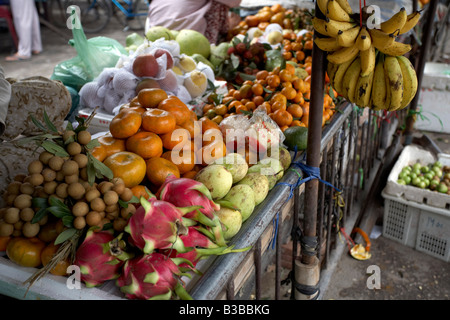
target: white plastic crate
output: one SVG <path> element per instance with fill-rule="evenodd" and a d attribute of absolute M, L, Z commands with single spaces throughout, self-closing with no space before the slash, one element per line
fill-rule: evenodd
<path fill-rule="evenodd" d="M 437 208 L 428 205 L 406 200 L 402 198 L 389 195 L 383 190 L 382 195 L 385 200 L 383 222 L 383 236 L 403 244 L 447 262 L 450 262 L 450 210 Z"/>
<path fill-rule="evenodd" d="M 387 194 L 396 198 L 401 198 L 406 200 L 415 202 L 419 204 L 423 204 L 442 209 L 450 210 L 450 195 L 440 193 L 427 189 L 421 189 L 417 187 L 409 185 L 401 185 L 397 183 L 398 176 L 404 167 L 419 162 L 423 165 L 427 165 L 438 160 L 445 165 L 450 166 L 450 155 L 441 153 L 436 156 L 430 152 L 417 146 L 409 145 L 404 148 L 399 157 L 396 163 L 389 174 L 384 192 Z"/>

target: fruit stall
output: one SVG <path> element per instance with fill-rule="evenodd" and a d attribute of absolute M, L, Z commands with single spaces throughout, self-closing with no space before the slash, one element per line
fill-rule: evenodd
<path fill-rule="evenodd" d="M 42 105 L 24 119 L 32 128 L 14 136 L 12 131 L 6 132 L 13 141 L 10 148 L 25 148 L 28 162 L 7 172 L 0 211 L 0 293 L 20 299 L 181 299 L 210 300 L 261 298 L 262 279 L 268 265 L 275 261 L 274 299 L 280 299 L 280 282 L 291 282 L 291 299 L 318 299 L 320 271 L 325 269 L 344 231 L 359 232 L 354 226 L 363 213 L 363 204 L 371 195 L 374 174 L 391 153 L 392 137 L 400 135 L 409 105 L 413 105 L 420 79 L 408 55 L 412 48 L 405 37 L 417 24 L 421 15 L 419 10 L 408 12 L 403 8 L 374 28 L 369 25 L 370 13 L 366 5 L 355 12 L 346 1 L 318 0 L 313 8 L 287 7 L 277 4 L 256 8 L 241 18 L 220 43 L 212 44 L 201 34 L 192 30 L 170 30 L 161 26 L 150 28 L 144 36 L 132 32 L 124 45 L 101 39 L 87 39 L 81 29 L 73 29 L 75 44 L 82 42 L 100 55 L 97 72 L 80 72 L 80 67 L 89 68 L 82 60 L 82 54 L 55 67 L 52 78 L 65 84 L 66 98 L 71 100 L 64 119 Z M 407 168 L 391 183 L 421 185 L 425 180 L 412 182 Z M 291 271 L 287 279 L 281 279 L 282 264 Z M 437 192 L 444 193 L 440 183 L 428 181 Z"/>

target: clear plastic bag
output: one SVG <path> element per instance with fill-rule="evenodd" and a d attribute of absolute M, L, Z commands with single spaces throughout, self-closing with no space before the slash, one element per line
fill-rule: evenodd
<path fill-rule="evenodd" d="M 82 28 L 72 28 L 73 39 L 68 42 L 77 50 L 77 56 L 71 59 L 61 62 L 55 66 L 51 79 L 54 80 L 59 80 L 65 85 L 73 88 L 79 91 L 83 85 L 93 80 L 102 72 L 104 68 L 114 67 L 121 56 L 128 54 L 124 47 L 117 41 L 113 39 L 101 36 L 87 39 Z"/>
<path fill-rule="evenodd" d="M 269 117 L 264 108 L 257 108 L 253 113 L 251 117 L 242 114 L 238 114 L 225 118 L 220 124 L 220 128 L 226 142 L 227 151 L 232 152 L 238 151 L 244 148 L 252 151 L 262 156 L 266 154 L 268 149 L 275 149 L 282 145 L 285 138 L 283 133 L 277 124 Z"/>

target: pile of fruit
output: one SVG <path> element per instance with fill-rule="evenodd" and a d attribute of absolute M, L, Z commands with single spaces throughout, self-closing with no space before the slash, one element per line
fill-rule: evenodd
<path fill-rule="evenodd" d="M 299 30 L 303 29 L 312 30 L 311 21 L 311 13 L 306 9 L 295 8 L 287 9 L 279 4 L 275 4 L 271 6 L 265 6 L 259 10 L 256 14 L 247 16 L 235 27 L 228 32 L 228 40 L 239 34 L 244 34 L 253 28 L 257 28 L 263 31 L 267 28 L 268 25 L 274 23 L 280 25 L 283 29 L 290 30 Z"/>
<path fill-rule="evenodd" d="M 411 185 L 422 189 L 426 189 L 450 195 L 450 166 L 443 166 L 441 162 L 437 161 L 427 165 L 423 165 L 420 163 L 414 163 L 414 164 L 405 166 L 399 174 L 397 183 L 403 185 Z"/>
<path fill-rule="evenodd" d="M 272 71 L 262 70 L 257 72 L 255 81 L 247 80 L 237 89 L 230 88 L 228 92 L 219 98 L 207 103 L 203 108 L 203 114 L 207 117 L 216 121 L 220 124 L 223 119 L 236 114 L 242 114 L 251 115 L 256 108 L 264 108 L 269 116 L 276 122 L 282 131 L 292 126 L 308 126 L 309 120 L 310 77 L 304 79 L 296 73 L 297 69 L 291 63 L 286 63 L 284 70 L 277 67 Z M 334 100 L 329 93 L 329 86 L 324 94 L 324 110 L 323 125 L 336 113 Z M 338 96 L 335 91 L 333 95 Z"/>
<path fill-rule="evenodd" d="M 93 155 L 111 169 L 115 177 L 120 177 L 136 196 L 142 194 L 141 182 L 148 182 L 150 190 L 154 193 L 162 185 L 168 173 L 178 177 L 192 177 L 200 168 L 225 155 L 226 149 L 218 123 L 204 117 L 198 121 L 196 114 L 192 111 L 177 96 L 169 95 L 162 89 L 151 88 L 141 90 L 137 96 L 128 104 L 124 106 L 111 122 L 108 134 L 98 138 L 100 145 L 93 149 Z"/>
<path fill-rule="evenodd" d="M 137 164 L 131 152 L 119 159 L 109 168 L 107 159 L 122 154 L 117 143 L 112 135 L 106 140 L 112 143 L 102 145 L 96 140 L 92 140 L 84 120 L 78 117 L 79 125 L 75 130 L 69 125 L 63 133 L 56 132 L 50 123 L 47 128 L 53 134 L 45 133 L 33 138 L 43 150 L 39 155 L 39 159 L 29 163 L 27 175 L 19 176 L 9 184 L 4 197 L 7 206 L 1 209 L 0 223 L 1 251 L 6 251 L 6 256 L 12 261 L 24 267 L 41 267 L 33 277 L 32 283 L 47 272 L 62 276 L 66 275 L 67 267 L 73 264 L 80 267 L 81 279 L 88 287 L 102 285 L 105 281 L 117 279 L 117 284 L 126 297 L 133 299 L 190 298 L 181 283 L 181 276 L 191 276 L 198 261 L 209 256 L 244 251 L 250 248 L 234 249 L 225 244 L 232 235 L 224 235 L 227 229 L 216 213 L 221 207 L 213 202 L 211 192 L 203 183 L 166 172 L 154 195 L 142 184 L 144 193 L 136 197 L 130 187 L 139 183 L 135 171 L 131 170 L 122 178 L 117 173 L 115 166 Z M 153 271 L 162 275 L 150 281 L 144 277 Z M 96 159 L 106 152 L 112 153 L 103 163 Z M 123 117 L 138 113 L 131 107 Z M 120 127 L 119 134 L 132 127 L 130 123 L 124 127 Z M 241 213 L 234 205 L 230 205 L 234 212 Z M 112 123 L 111 132 L 117 133 Z M 156 171 L 157 167 L 151 164 L 150 168 Z M 121 141 L 127 145 L 129 139 Z M 39 128 L 46 128 L 39 122 Z M 225 173 L 232 175 L 224 168 Z"/>
<path fill-rule="evenodd" d="M 347 1 L 327 0 L 319 0 L 318 6 L 327 19 L 313 18 L 312 22 L 315 30 L 325 37 L 315 39 L 316 45 L 321 49 L 328 52 L 328 75 L 332 85 L 341 96 L 361 107 L 367 107 L 377 110 L 395 111 L 405 108 L 417 93 L 417 79 L 414 67 L 407 58 L 402 56 L 411 50 L 411 45 L 395 41 L 398 36 L 407 32 L 415 26 L 420 17 L 420 12 L 414 12 L 408 15 L 403 8 L 388 20 L 381 23 L 378 28 L 371 25 L 372 20 L 367 12 L 367 7 L 361 8 L 361 13 L 354 13 Z"/>

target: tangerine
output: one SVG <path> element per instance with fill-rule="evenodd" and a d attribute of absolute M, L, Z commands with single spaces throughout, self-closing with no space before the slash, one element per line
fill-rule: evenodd
<path fill-rule="evenodd" d="M 176 149 L 178 150 L 182 148 L 185 144 L 189 143 L 190 139 L 190 136 L 189 131 L 181 127 L 177 126 L 174 130 L 160 136 L 164 148 L 169 150 Z"/>
<path fill-rule="evenodd" d="M 288 106 L 286 110 L 295 118 L 301 118 L 303 115 L 303 111 L 302 107 L 298 104 L 290 104 L 292 105 Z"/>
<path fill-rule="evenodd" d="M 211 163 L 215 160 L 225 156 L 226 154 L 226 146 L 223 140 L 218 140 L 212 142 L 198 150 L 196 155 L 198 160 L 196 161 L 201 161 L 202 165 L 205 166 Z"/>
<path fill-rule="evenodd" d="M 170 161 L 175 164 L 178 168 L 181 175 L 189 171 L 193 170 L 193 169 L 195 165 L 195 159 L 196 161 L 195 153 L 193 150 L 189 149 L 185 153 L 184 151 L 186 150 L 183 149 L 179 150 L 172 150 L 164 152 L 161 157 Z"/>
<path fill-rule="evenodd" d="M 131 190 L 134 196 L 136 196 L 139 200 L 142 196 L 143 197 L 148 200 L 151 196 L 150 190 L 145 186 L 141 184 L 140 184 L 131 188 Z"/>
<path fill-rule="evenodd" d="M 103 163 L 112 170 L 114 177 L 122 178 L 124 182 L 126 187 L 130 188 L 136 185 L 140 184 L 145 177 L 146 173 L 146 162 L 142 157 L 135 153 L 128 151 L 121 151 L 110 156 L 105 159 Z"/>
<path fill-rule="evenodd" d="M 142 127 L 144 130 L 152 132 L 156 134 L 164 134 L 171 131 L 175 129 L 176 123 L 176 119 L 174 115 L 167 111 L 159 109 L 153 108 L 155 109 L 149 109 L 143 113 L 142 118 Z"/>
<path fill-rule="evenodd" d="M 190 171 L 189 171 L 183 174 L 182 177 L 185 178 L 194 179 L 196 175 L 198 172 L 199 171 L 192 170 Z"/>
<path fill-rule="evenodd" d="M 163 144 L 161 138 L 156 134 L 152 132 L 145 131 L 141 131 L 128 138 L 126 142 L 126 149 L 139 155 L 144 159 L 148 159 L 152 157 L 158 157 L 162 155 L 163 149 Z"/>
<path fill-rule="evenodd" d="M 148 179 L 151 183 L 157 187 L 161 186 L 165 181 L 167 177 L 171 174 L 180 179 L 180 173 L 178 168 L 175 164 L 168 160 L 160 157 L 156 157 L 148 159 L 146 163 L 147 167 L 146 174 Z"/>
<path fill-rule="evenodd" d="M 182 125 L 185 121 L 191 117 L 191 110 L 187 107 L 185 103 L 180 100 L 177 96 L 171 95 L 166 99 L 162 100 L 158 105 L 158 109 L 161 109 L 169 112 L 175 116 L 177 126 L 178 125 Z"/>
<path fill-rule="evenodd" d="M 148 108 L 156 108 L 161 101 L 168 98 L 168 96 L 166 92 L 162 89 L 158 88 L 146 88 L 141 90 L 140 90 L 137 96 L 137 99 L 141 106 Z"/>
<path fill-rule="evenodd" d="M 95 152 L 100 152 L 100 150 L 96 150 L 97 148 L 101 148 L 105 151 L 105 155 L 103 159 L 103 160 L 113 154 L 121 151 L 125 151 L 126 149 L 126 141 L 125 139 L 121 139 L 115 138 L 110 134 L 106 134 L 98 138 L 97 139 L 101 146 L 97 147 L 94 148 L 92 152 L 97 151 Z"/>
<path fill-rule="evenodd" d="M 142 117 L 140 113 L 131 109 L 130 111 L 122 111 L 117 114 L 112 120 L 110 124 L 109 128 L 111 135 L 115 138 L 124 139 L 129 137 L 135 134 L 140 129 L 142 121 Z"/>
<path fill-rule="evenodd" d="M 206 130 L 203 135 L 202 138 L 202 146 L 206 146 L 215 141 L 223 140 L 223 136 L 221 130 L 219 129 L 213 128 L 209 128 L 211 129 Z"/>
<path fill-rule="evenodd" d="M 220 128 L 218 124 L 210 119 L 206 117 L 203 117 L 199 119 L 201 126 L 202 133 L 204 134 L 206 130 L 213 128 L 216 129 L 220 130 Z"/>
<path fill-rule="evenodd" d="M 57 252 L 60 246 L 61 245 L 56 245 L 52 242 L 51 242 L 43 249 L 41 253 L 41 257 L 42 265 L 45 266 L 50 263 L 50 262 L 53 257 Z M 54 275 L 63 276 L 67 275 L 67 268 L 68 268 L 70 264 L 68 259 L 63 259 L 65 260 L 59 260 L 56 264 L 49 272 Z"/>
<path fill-rule="evenodd" d="M 93 157 L 102 163 L 107 156 L 107 152 L 105 147 L 103 146 L 96 146 L 98 147 L 94 147 L 90 152 Z"/>
<path fill-rule="evenodd" d="M 293 119 L 293 116 L 288 112 L 284 110 L 278 110 L 273 113 L 273 120 L 278 124 L 280 128 L 284 126 L 288 126 L 292 123 Z"/>
<path fill-rule="evenodd" d="M 188 119 L 181 127 L 185 129 L 189 132 L 189 135 L 191 140 L 195 139 L 195 137 L 201 135 L 201 129 L 199 124 L 197 120 Z"/>

